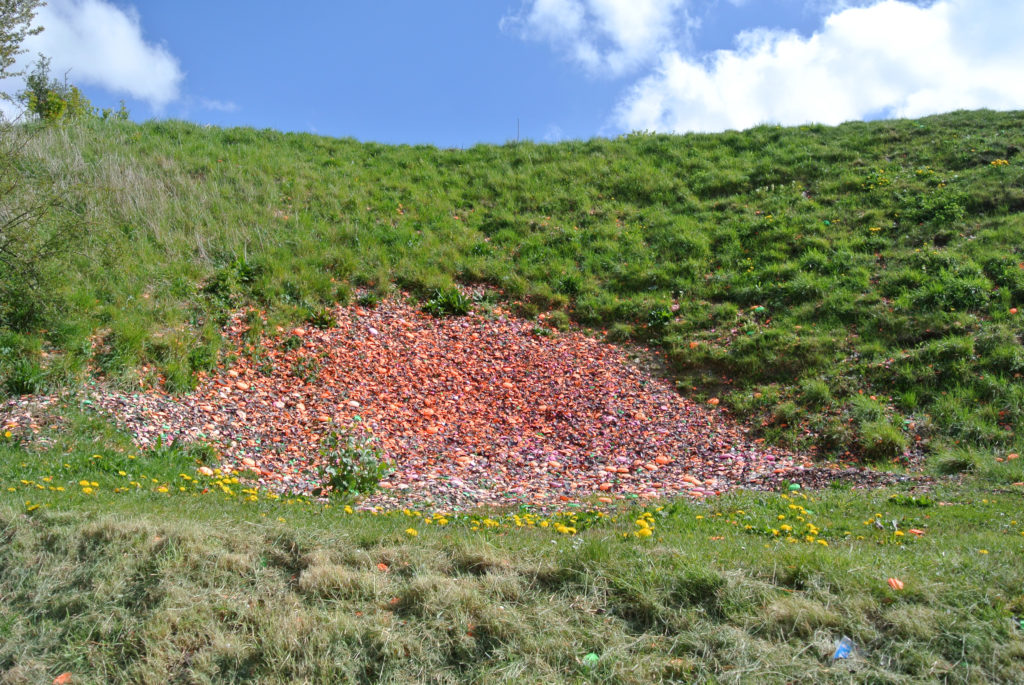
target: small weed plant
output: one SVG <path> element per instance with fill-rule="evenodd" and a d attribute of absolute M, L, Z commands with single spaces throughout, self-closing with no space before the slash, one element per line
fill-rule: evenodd
<path fill-rule="evenodd" d="M 321 440 L 321 453 L 324 461 L 318 470 L 319 486 L 313 490 L 313 495 L 344 496 L 352 497 L 370 494 L 376 491 L 381 480 L 394 470 L 392 465 L 384 459 L 382 450 L 378 447 L 376 438 L 367 430 L 361 427 L 361 420 L 357 417 L 350 426 L 342 430 L 330 430 Z"/>
<path fill-rule="evenodd" d="M 436 289 L 431 298 L 423 307 L 423 311 L 436 316 L 463 316 L 469 313 L 471 306 L 471 301 L 458 288 L 452 287 L 444 289 Z"/>
<path fill-rule="evenodd" d="M 333 328 L 337 325 L 337 321 L 329 308 L 325 307 L 319 307 L 312 310 L 310 314 L 307 318 L 307 322 L 314 327 L 321 329 L 328 329 Z"/>

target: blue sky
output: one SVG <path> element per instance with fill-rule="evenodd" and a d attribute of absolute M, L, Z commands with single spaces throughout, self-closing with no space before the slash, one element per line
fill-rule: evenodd
<path fill-rule="evenodd" d="M 47 29 L 27 47 L 51 56 L 54 74 L 68 74 L 99 107 L 125 99 L 134 119 L 180 118 L 203 123 L 311 132 L 391 143 L 428 143 L 446 147 L 508 141 L 518 136 L 539 141 L 616 135 L 633 130 L 686 131 L 743 128 L 760 123 L 829 123 L 883 116 L 913 116 L 961 108 L 1024 109 L 1024 2 L 1001 0 L 448 0 L 374 0 L 370 2 L 216 2 L 189 0 L 50 0 L 38 19 Z"/>

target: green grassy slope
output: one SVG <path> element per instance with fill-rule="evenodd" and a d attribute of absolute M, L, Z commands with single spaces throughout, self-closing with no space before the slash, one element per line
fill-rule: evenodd
<path fill-rule="evenodd" d="M 49 316 L 22 302 L 0 302 L 0 385 L 12 393 L 74 381 L 89 359 L 114 379 L 161 378 L 173 389 L 187 389 L 195 371 L 216 364 L 219 324 L 228 308 L 250 303 L 268 310 L 273 320 L 300 319 L 322 305 L 346 300 L 356 288 L 401 289 L 421 298 L 454 283 L 486 283 L 498 288 L 528 315 L 553 309 L 617 338 L 661 344 L 684 392 L 711 397 L 751 419 L 769 440 L 881 459 L 897 457 L 906 445 L 962 450 L 961 461 L 1022 448 L 1019 435 L 1024 417 L 1024 319 L 1010 310 L 1024 304 L 1024 114 L 980 111 L 920 119 L 792 128 L 765 127 L 713 135 L 640 135 L 547 145 L 524 143 L 456 150 L 375 144 L 269 131 L 206 128 L 179 122 L 95 122 L 35 131 L 18 169 L 29 177 L 64 184 L 81 231 L 46 281 L 58 304 Z"/>

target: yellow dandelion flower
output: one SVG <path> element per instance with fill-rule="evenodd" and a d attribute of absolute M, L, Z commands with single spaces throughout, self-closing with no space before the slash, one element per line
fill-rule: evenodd
<path fill-rule="evenodd" d="M 409 527 L 411 528 L 406 529 L 405 532 L 408 536 L 412 537 L 416 537 L 418 535 L 418 531 L 416 529 Z"/>

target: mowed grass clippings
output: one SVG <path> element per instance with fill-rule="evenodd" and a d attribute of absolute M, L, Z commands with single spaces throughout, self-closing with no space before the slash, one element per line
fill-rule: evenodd
<path fill-rule="evenodd" d="M 39 497 L 40 507 L 27 510 L 20 493 L 4 493 L 0 507 L 0 670 L 4 682 L 39 682 L 69 670 L 79 682 L 323 682 L 498 682 L 514 680 L 565 682 L 747 681 L 755 676 L 766 680 L 1008 682 L 1019 680 L 1024 666 L 1024 634 L 1021 629 L 1024 533 L 1019 494 L 985 495 L 971 484 L 939 487 L 930 493 L 832 491 L 808 495 L 740 493 L 705 503 L 609 513 L 575 531 L 522 524 L 526 514 L 454 517 L 441 525 L 430 512 L 361 513 L 294 500 L 261 505 L 215 493 L 204 496 L 154 492 L 95 495 L 52 493 Z M 835 643 L 843 634 L 855 641 L 856 658 L 831 665 Z M 771 532 L 791 523 L 800 535 Z M 900 578 L 903 590 L 891 588 L 888 578 Z M 808 522 L 818 533 L 807 541 Z"/>

